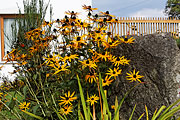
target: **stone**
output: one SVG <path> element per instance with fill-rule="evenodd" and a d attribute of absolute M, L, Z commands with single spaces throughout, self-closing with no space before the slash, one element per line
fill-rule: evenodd
<path fill-rule="evenodd" d="M 117 96 L 119 101 L 131 87 L 132 87 L 138 83 L 137 81 L 131 83 L 126 80 L 126 73 L 135 69 L 140 72 L 139 74 L 144 76 L 142 80 L 143 83 L 137 86 L 127 97 L 124 102 L 120 111 L 120 120 L 128 120 L 135 104 L 137 105 L 135 112 L 133 116 L 133 120 L 137 120 L 139 116 L 145 112 L 145 105 L 147 106 L 150 118 L 151 118 L 155 110 L 160 108 L 163 105 L 168 106 L 178 99 L 177 95 L 178 95 L 177 89 L 179 88 L 179 82 L 178 84 L 180 73 L 180 52 L 175 40 L 171 36 L 169 33 L 158 34 L 153 34 L 142 36 L 133 36 L 135 39 L 135 43 L 131 44 L 120 44 L 114 51 L 114 55 L 119 56 L 124 56 L 131 61 L 129 66 L 122 66 L 121 69 L 123 69 L 122 73 L 115 82 L 112 87 L 111 91 L 111 95 L 109 98 L 109 102 L 112 106 L 115 100 L 115 96 Z M 145 116 L 141 120 L 145 120 Z"/>

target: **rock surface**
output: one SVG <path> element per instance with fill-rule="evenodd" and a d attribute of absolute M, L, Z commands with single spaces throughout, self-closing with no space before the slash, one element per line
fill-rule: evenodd
<path fill-rule="evenodd" d="M 160 34 L 155 34 L 147 35 L 139 37 L 137 36 L 132 36 L 136 39 L 134 44 L 122 44 L 113 52 L 117 56 L 123 56 L 123 55 L 127 58 L 131 60 L 130 65 L 121 67 L 125 71 L 119 76 L 112 88 L 111 95 L 109 100 L 110 104 L 114 104 L 115 96 L 118 96 L 118 98 L 122 98 L 125 93 L 138 82 L 134 82 L 130 83 L 125 79 L 126 73 L 135 69 L 141 72 L 139 73 L 145 77 L 141 80 L 145 83 L 139 85 L 130 93 L 125 101 L 122 106 L 120 113 L 120 120 L 128 120 L 131 114 L 133 108 L 136 103 L 137 107 L 133 116 L 133 120 L 137 120 L 140 115 L 145 112 L 145 105 L 147 106 L 149 113 L 150 118 L 157 107 L 158 109 L 163 105 L 168 106 L 176 100 L 178 99 L 177 95 L 177 91 L 179 84 L 177 81 L 178 75 L 180 75 L 180 52 L 175 40 L 167 33 L 162 33 Z M 141 120 L 145 120 L 145 114 L 143 119 Z"/>

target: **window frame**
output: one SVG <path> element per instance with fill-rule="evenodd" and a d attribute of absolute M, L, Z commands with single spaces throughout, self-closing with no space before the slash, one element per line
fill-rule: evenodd
<path fill-rule="evenodd" d="M 1 38 L 1 60 L 0 61 L 6 61 L 6 59 L 4 59 L 5 53 L 4 54 L 5 50 L 4 48 L 5 48 L 4 42 L 5 44 L 4 37 L 4 19 L 15 19 L 20 16 L 18 15 L 20 14 L 0 14 L 0 28 L 1 32 L 0 30 Z"/>

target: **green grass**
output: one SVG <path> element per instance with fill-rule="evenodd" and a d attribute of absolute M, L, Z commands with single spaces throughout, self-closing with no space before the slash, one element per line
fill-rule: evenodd
<path fill-rule="evenodd" d="M 0 120 L 4 120 L 8 119 L 13 120 L 17 120 L 17 118 L 9 111 L 11 110 L 9 110 L 4 106 L 2 110 L 1 112 L 0 110 Z M 19 102 L 20 101 L 23 99 L 19 94 L 15 94 L 14 90 L 13 92 L 8 92 L 8 95 L 5 97 L 7 101 L 6 104 L 7 105 L 10 107 L 12 106 L 12 98 L 14 95 L 15 99 L 16 97 Z M 19 106 L 14 106 L 13 110 L 18 112 L 19 114 L 20 112 L 20 111 L 18 107 Z M 17 101 L 13 101 L 13 102 L 17 102 Z"/>

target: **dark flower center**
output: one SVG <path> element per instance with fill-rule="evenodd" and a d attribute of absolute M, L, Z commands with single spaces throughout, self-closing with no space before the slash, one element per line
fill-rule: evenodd
<path fill-rule="evenodd" d="M 63 26 L 61 27 L 64 27 L 68 24 L 65 23 L 61 25 Z"/>
<path fill-rule="evenodd" d="M 81 22 L 80 25 L 83 25 L 83 22 Z"/>
<path fill-rule="evenodd" d="M 66 19 L 66 22 L 69 22 L 69 19 Z"/>
<path fill-rule="evenodd" d="M 113 74 L 116 74 L 115 70 L 114 72 L 113 70 Z"/>
<path fill-rule="evenodd" d="M 57 19 L 56 21 L 59 22 L 61 20 Z"/>
<path fill-rule="evenodd" d="M 93 76 L 95 74 L 91 73 L 90 72 L 90 76 Z"/>
<path fill-rule="evenodd" d="M 67 56 L 70 57 L 70 53 L 68 53 Z"/>
<path fill-rule="evenodd" d="M 97 38 L 98 40 L 102 38 L 100 37 Z"/>
<path fill-rule="evenodd" d="M 100 33 L 99 29 L 97 32 L 96 30 L 96 33 Z"/>
<path fill-rule="evenodd" d="M 53 29 L 54 32 L 57 32 L 57 29 Z"/>
<path fill-rule="evenodd" d="M 124 41 L 128 41 L 128 38 L 125 38 Z"/>
<path fill-rule="evenodd" d="M 77 41 L 80 41 L 81 39 L 81 37 L 77 37 Z"/>
<path fill-rule="evenodd" d="M 119 61 L 120 60 L 119 57 L 115 60 Z"/>
<path fill-rule="evenodd" d="M 65 16 L 66 20 L 68 18 L 66 14 Z"/>
<path fill-rule="evenodd" d="M 107 35 L 111 35 L 111 32 L 107 32 Z"/>
<path fill-rule="evenodd" d="M 69 97 L 66 97 L 65 100 L 69 100 Z"/>
<path fill-rule="evenodd" d="M 112 45 L 112 42 L 109 42 L 109 45 Z"/>
<path fill-rule="evenodd" d="M 134 75 L 133 74 L 133 78 L 136 78 L 138 76 Z"/>
<path fill-rule="evenodd" d="M 73 15 L 72 19 L 76 19 L 75 15 L 74 17 Z"/>
<path fill-rule="evenodd" d="M 86 64 L 89 64 L 89 61 L 87 59 Z"/>
<path fill-rule="evenodd" d="M 74 26 L 74 22 L 73 23 L 72 21 L 71 26 Z"/>
<path fill-rule="evenodd" d="M 106 11 L 106 14 L 109 14 L 109 11 Z"/>
<path fill-rule="evenodd" d="M 88 16 L 91 16 L 92 15 L 90 11 L 88 14 Z"/>
<path fill-rule="evenodd" d="M 98 14 L 95 14 L 96 19 L 98 16 Z"/>

